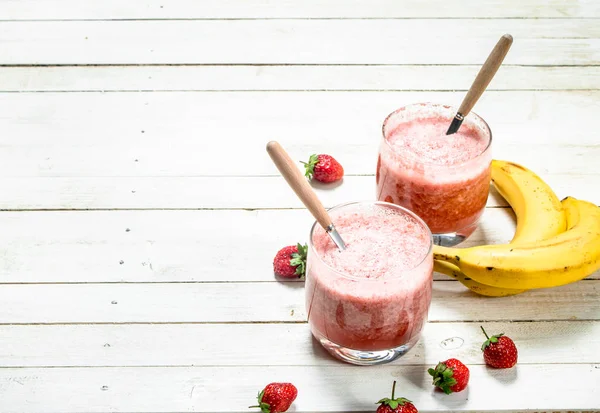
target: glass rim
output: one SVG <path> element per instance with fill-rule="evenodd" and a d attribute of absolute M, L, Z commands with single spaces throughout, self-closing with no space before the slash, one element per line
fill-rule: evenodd
<path fill-rule="evenodd" d="M 482 123 L 486 132 L 487 130 L 489 138 L 487 144 L 479 154 L 471 158 L 459 163 L 447 165 L 433 162 L 429 162 L 411 159 L 404 156 L 394 148 L 393 148 L 386 136 L 386 126 L 391 117 L 399 112 L 408 108 L 420 106 L 426 106 L 434 108 L 440 108 L 449 109 L 455 113 L 459 110 L 452 106 L 443 104 L 428 102 L 424 102 L 422 103 L 414 103 L 402 106 L 390 113 L 384 120 L 382 126 L 382 132 L 383 140 L 388 148 L 397 156 L 403 159 L 408 160 L 423 165 L 442 167 L 446 167 L 449 169 L 460 167 L 468 164 L 480 158 L 490 150 L 492 142 L 492 132 L 487 122 L 480 116 L 476 113 L 472 111 L 465 117 L 463 123 L 467 121 L 468 116 L 471 116 Z"/>
<path fill-rule="evenodd" d="M 402 270 L 403 271 L 411 271 L 422 265 L 432 252 L 433 248 L 433 236 L 431 230 L 421 217 L 410 210 L 399 205 L 383 201 L 378 201 L 365 200 L 361 201 L 352 201 L 336 205 L 333 207 L 326 210 L 329 212 L 353 205 L 362 205 L 366 204 L 373 205 L 380 205 L 393 208 L 399 210 L 403 213 L 408 215 L 415 219 L 419 225 L 425 229 L 429 237 L 429 246 L 425 255 L 416 265 Z M 399 275 L 391 277 L 373 278 L 367 278 L 354 276 L 337 270 L 325 262 L 317 253 L 313 242 L 313 238 L 315 230 L 319 225 L 318 221 L 315 220 L 310 230 L 309 237 L 309 249 L 315 253 L 315 255 L 321 264 L 334 273 L 342 277 L 357 281 L 377 282 L 377 281 L 394 279 L 399 277 Z"/>

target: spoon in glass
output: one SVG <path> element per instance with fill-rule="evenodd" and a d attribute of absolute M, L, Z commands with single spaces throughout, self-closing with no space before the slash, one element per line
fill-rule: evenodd
<path fill-rule="evenodd" d="M 318 198 L 316 194 L 291 158 L 279 143 L 275 141 L 268 142 L 266 149 L 268 153 L 276 166 L 289 185 L 322 227 L 328 234 L 340 251 L 346 250 L 346 246 L 340 235 L 337 231 L 328 213 Z"/>
<path fill-rule="evenodd" d="M 504 34 L 497 43 L 481 68 L 467 94 L 461 104 L 445 135 L 450 135 L 456 133 L 460 127 L 464 119 L 469 113 L 487 87 L 502 63 L 512 44 L 514 38 L 509 34 Z"/>

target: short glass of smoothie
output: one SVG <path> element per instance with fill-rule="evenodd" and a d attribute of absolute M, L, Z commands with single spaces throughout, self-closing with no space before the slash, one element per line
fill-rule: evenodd
<path fill-rule="evenodd" d="M 345 241 L 347 249 L 340 252 L 319 224 L 313 224 L 310 234 L 305 290 L 308 319 L 313 336 L 335 357 L 349 363 L 360 365 L 370 365 L 389 362 L 403 355 L 415 345 L 426 321 L 431 300 L 433 265 L 431 232 L 420 218 L 405 208 L 385 202 L 367 201 L 339 205 L 328 211 L 338 231 Z"/>
<path fill-rule="evenodd" d="M 406 207 L 423 219 L 431 230 L 435 244 L 449 246 L 456 245 L 473 233 L 487 201 L 491 176 L 491 148 L 492 136 L 490 128 L 482 118 L 472 112 L 464 120 L 458 132 L 451 135 L 445 134 L 457 110 L 449 106 L 427 103 L 421 103 L 403 107 L 390 114 L 383 123 L 383 137 L 380 147 L 376 173 L 377 199 Z"/>

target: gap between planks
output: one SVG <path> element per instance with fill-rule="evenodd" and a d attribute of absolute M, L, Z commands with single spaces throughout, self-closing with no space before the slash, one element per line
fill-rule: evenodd
<path fill-rule="evenodd" d="M 595 20 L 600 18 L 595 16 L 559 17 L 486 17 L 482 16 L 476 17 L 463 17 L 459 16 L 451 17 L 438 17 L 432 16 L 430 17 L 225 17 L 185 18 L 181 17 L 165 18 L 92 18 L 85 19 L 83 18 L 63 19 L 0 19 L 0 23 L 39 22 L 137 22 L 186 21 L 294 21 L 363 21 L 378 20 L 382 21 L 425 20 L 531 20 Z"/>
<path fill-rule="evenodd" d="M 409 67 L 413 66 L 436 67 L 474 67 L 478 65 L 467 63 L 264 63 L 250 62 L 246 63 L 242 62 L 230 63 L 170 63 L 165 63 L 0 63 L 0 68 L 67 68 L 71 67 L 75 68 L 82 67 L 98 68 L 125 67 L 347 67 Z M 504 67 L 545 68 L 557 68 L 600 67 L 600 64 L 528 64 L 508 63 L 501 66 Z"/>
<path fill-rule="evenodd" d="M 0 323 L 2 327 L 11 326 L 101 326 L 154 325 L 264 325 L 283 325 L 308 324 L 307 320 L 292 320 L 288 321 L 192 321 L 184 321 L 180 322 L 174 321 L 158 321 L 138 322 L 134 321 L 122 322 L 51 322 L 29 323 Z M 458 320 L 428 320 L 428 324 L 447 324 L 468 323 L 472 324 L 491 323 L 531 323 L 564 322 L 574 323 L 583 322 L 596 322 L 600 320 L 596 318 L 577 318 L 565 320 L 564 318 L 532 319 L 500 319 Z M 487 298 L 491 300 L 495 298 Z"/>

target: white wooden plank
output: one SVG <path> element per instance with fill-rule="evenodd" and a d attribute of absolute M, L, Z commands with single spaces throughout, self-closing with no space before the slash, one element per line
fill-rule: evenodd
<path fill-rule="evenodd" d="M 308 324 L 249 324 L 229 325 L 219 324 L 197 325 L 163 324 L 159 325 L 90 325 L 0 326 L 0 362 L 3 367 L 28 367 L 185 366 L 239 366 L 256 365 L 258 359 L 269 365 L 327 366 L 340 364 L 312 340 Z M 549 364 L 584 363 L 600 363 L 600 355 L 597 350 L 600 343 L 600 322 L 562 322 L 510 323 L 491 322 L 483 324 L 489 333 L 504 333 L 517 343 L 519 354 L 519 365 L 552 362 Z M 477 323 L 428 323 L 418 344 L 395 365 L 434 364 L 452 356 L 469 365 L 484 364 L 480 347 L 485 339 Z M 252 349 L 250 354 L 239 347 L 242 336 L 245 349 Z M 272 341 L 267 337 L 278 337 Z"/>
<path fill-rule="evenodd" d="M 63 91 L 212 91 L 261 90 L 274 91 L 342 90 L 375 91 L 435 90 L 450 91 L 467 90 L 481 66 L 429 66 L 425 65 L 391 66 L 373 65 L 359 66 L 181 66 L 34 66 L 0 67 L 0 91 L 38 92 Z M 600 66 L 562 66 L 556 67 L 503 65 L 486 93 L 492 90 L 581 90 L 600 89 Z"/>
<path fill-rule="evenodd" d="M 179 282 L 247 281 L 276 282 L 272 272 L 272 260 L 277 250 L 283 246 L 307 241 L 309 228 L 313 219 L 306 210 L 207 211 L 152 211 L 6 212 L 0 213 L 0 283 Z M 486 210 L 479 228 L 463 245 L 467 246 L 508 242 L 514 234 L 514 217 L 509 209 L 491 208 Z M 437 279 L 451 281 L 448 276 L 435 274 Z M 599 272 L 588 278 L 600 278 Z M 286 228 L 276 232 L 275 228 Z"/>
<path fill-rule="evenodd" d="M 421 412 L 478 411 L 518 411 L 595 410 L 599 407 L 597 382 L 600 378 L 600 364 L 547 365 L 549 364 L 521 365 L 509 370 L 494 370 L 479 366 L 470 366 L 471 379 L 467 390 L 448 396 L 434 390 L 425 366 L 401 366 L 392 364 L 375 368 L 342 365 L 325 367 L 318 366 L 246 367 L 112 368 L 0 369 L 0 385 L 1 405 L 5 413 L 146 412 L 246 412 L 263 386 L 272 381 L 289 381 L 295 383 L 299 393 L 294 405 L 295 412 L 329 412 L 374 411 L 375 401 L 387 395 L 393 380 L 397 380 L 401 394 L 411 399 Z M 549 391 L 543 377 L 562 377 L 560 391 Z M 491 394 L 511 397 L 495 397 L 490 405 Z"/>
<path fill-rule="evenodd" d="M 310 153 L 328 151 L 342 161 L 348 174 L 374 173 L 372 165 L 366 161 L 369 153 L 375 158 L 381 134 L 381 124 L 386 115 L 400 106 L 420 101 L 458 103 L 465 93 L 431 92 L 378 93 L 374 92 L 300 92 L 270 93 L 260 92 L 160 93 L 86 93 L 0 94 L 0 127 L 3 131 L 0 141 L 0 174 L 5 177 L 50 176 L 132 176 L 273 175 L 278 173 L 264 152 L 266 140 L 279 139 L 296 159 L 307 158 Z M 491 126 L 494 136 L 494 153 L 497 158 L 505 157 L 524 164 L 539 173 L 596 173 L 595 162 L 599 148 L 596 136 L 588 131 L 596 129 L 595 118 L 600 109 L 600 92 L 487 92 L 478 103 L 478 110 Z M 219 151 L 229 152 L 230 161 L 224 163 Z M 553 145 L 567 145 L 557 151 Z M 231 108 L 245 108 L 235 113 Z"/>
<path fill-rule="evenodd" d="M 105 282 L 155 282 L 276 281 L 272 272 L 272 260 L 276 252 L 283 246 L 307 241 L 313 219 L 306 210 L 221 211 L 126 211 L 64 212 L 0 212 L 0 242 L 1 246 L 0 283 Z M 486 211 L 480 227 L 464 244 L 499 243 L 509 241 L 514 231 L 513 216 L 509 209 L 495 208 Z M 286 228 L 276 232 L 275 228 Z"/>
<path fill-rule="evenodd" d="M 301 208 L 302 204 L 291 191 L 281 177 L 146 177 L 142 178 L 7 178 L 0 180 L 0 210 L 90 209 L 221 209 L 237 208 L 250 209 L 279 208 Z M 333 188 L 325 188 L 319 191 L 325 205 L 330 207 L 343 202 L 374 199 L 374 176 L 369 176 L 345 177 L 343 183 Z M 561 198 L 568 195 L 600 204 L 600 194 L 597 189 L 598 175 L 542 175 Z M 496 197 L 489 199 L 488 206 L 506 205 L 505 201 Z"/>
<path fill-rule="evenodd" d="M 304 283 L 226 283 L 180 284 L 63 284 L 3 285 L 0 291 L 0 300 L 3 304 L 0 320 L 0 324 L 61 323 L 164 323 L 181 322 L 199 323 L 230 322 L 304 322 L 306 318 L 304 307 Z M 429 320 L 434 321 L 510 320 L 515 321 L 542 320 L 600 320 L 600 280 L 587 280 L 576 283 L 551 289 L 533 290 L 520 295 L 495 299 L 475 295 L 456 282 L 435 281 Z"/>
<path fill-rule="evenodd" d="M 0 4 L 0 16 L 4 19 L 9 20 L 94 19 L 174 19 L 253 18 L 403 18 L 426 17 L 478 17 L 482 18 L 505 17 L 529 17 L 540 18 L 545 17 L 562 18 L 575 17 L 579 18 L 600 17 L 600 8 L 595 0 L 580 0 L 569 2 L 558 0 L 532 0 L 525 2 L 520 1 L 482 0 L 465 7 L 460 1 L 436 0 L 424 2 L 413 2 L 401 3 L 391 0 L 373 0 L 369 2 L 336 0 L 307 0 L 300 2 L 285 0 L 274 3 L 263 0 L 219 0 L 205 1 L 183 0 L 171 0 L 167 2 L 159 0 L 145 0 L 143 4 L 116 0 L 89 1 L 85 2 L 74 0 L 3 0 Z"/>
<path fill-rule="evenodd" d="M 595 19 L 409 19 L 400 21 L 394 20 L 280 20 L 82 21 L 0 22 L 0 41 L 3 45 L 0 64 L 155 64 L 159 63 L 216 64 L 280 63 L 285 64 L 481 64 L 497 40 L 500 33 L 509 32 L 517 39 L 506 59 L 506 64 L 549 65 L 591 65 L 600 63 L 600 26 Z M 435 26 L 435 31 L 422 29 Z M 460 53 L 455 52 L 460 44 Z"/>
<path fill-rule="evenodd" d="M 218 143 L 209 138 L 200 141 L 180 144 L 161 134 L 152 139 L 155 144 L 138 144 L 93 145 L 73 146 L 69 143 L 55 143 L 34 148 L 27 146 L 20 147 L 13 137 L 3 138 L 8 147 L 0 153 L 2 177 L 9 178 L 58 178 L 65 180 L 89 179 L 100 183 L 103 178 L 194 178 L 243 177 L 247 179 L 279 176 L 278 171 L 266 153 L 265 147 L 269 137 L 257 136 L 248 142 L 232 145 L 227 149 L 223 141 Z M 520 135 L 522 143 L 508 143 L 501 138 L 492 145 L 493 156 L 497 159 L 504 159 L 522 164 L 544 177 L 551 175 L 598 175 L 596 162 L 600 157 L 600 145 L 530 143 L 527 136 Z M 327 153 L 333 155 L 344 167 L 345 176 L 375 175 L 379 145 L 379 138 L 374 134 L 363 138 L 371 143 L 346 144 L 338 138 L 329 142 L 313 143 L 308 144 L 291 140 L 284 135 L 280 141 L 302 168 L 300 161 L 307 161 L 312 153 Z M 226 140 L 232 142 L 234 137 Z"/>
<path fill-rule="evenodd" d="M 377 145 L 381 134 L 381 124 L 388 114 L 401 106 L 426 101 L 458 105 L 465 92 L 424 92 L 271 92 L 199 92 L 195 93 L 173 92 L 149 93 L 86 93 L 0 94 L 0 125 L 4 133 L 0 137 L 4 149 L 25 146 L 32 151 L 36 146 L 46 149 L 53 144 L 61 145 L 64 150 L 92 145 L 96 149 L 109 145 L 121 145 L 121 151 L 129 154 L 131 163 L 136 159 L 137 151 L 146 146 L 164 148 L 173 143 L 172 147 L 200 145 L 196 151 L 229 145 L 233 139 L 244 151 L 253 146 L 263 147 L 266 140 L 276 137 L 284 142 L 310 144 L 327 142 L 336 143 Z M 597 140 L 589 131 L 595 127 L 594 117 L 600 110 L 600 91 L 575 91 L 571 92 L 549 91 L 527 92 L 506 92 L 486 92 L 477 105 L 477 111 L 490 125 L 497 143 L 527 143 L 597 145 Z M 468 87 L 470 82 L 452 85 L 458 88 Z M 511 108 L 509 117 L 506 108 Z"/>

